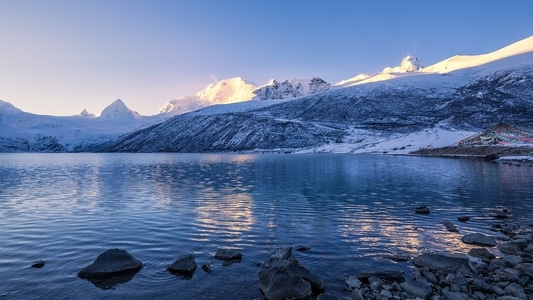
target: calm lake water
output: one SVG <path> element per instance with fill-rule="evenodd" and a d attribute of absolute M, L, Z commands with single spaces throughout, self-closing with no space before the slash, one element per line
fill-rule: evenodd
<path fill-rule="evenodd" d="M 394 263 L 385 257 L 392 254 L 407 254 L 413 256 L 426 252 L 440 251 L 464 253 L 470 248 L 459 241 L 462 234 L 476 232 L 497 235 L 487 229 L 498 221 L 487 216 L 499 206 L 511 208 L 511 223 L 533 223 L 533 168 L 463 160 L 373 155 L 191 154 L 0 154 L 0 299 L 127 299 L 138 298 L 179 299 L 262 299 L 257 280 L 258 262 L 262 261 L 278 248 L 303 244 L 311 247 L 310 251 L 294 253 L 301 264 L 320 276 L 328 285 L 327 291 L 343 293 L 344 275 L 355 275 L 360 271 L 379 268 L 411 271 L 411 262 Z M 129 281 L 104 290 L 76 276 L 79 270 L 92 262 L 101 253 L 110 248 L 124 248 L 146 265 Z M 178 256 L 193 253 L 199 266 L 191 280 L 186 280 L 168 273 L 166 269 Z M 218 247 L 236 247 L 243 255 L 243 261 L 226 267 L 213 257 Z M 461 234 L 447 232 L 440 223 L 449 218 L 459 227 Z M 431 215 L 414 215 L 414 207 L 426 203 L 431 209 Z M 207 274 L 199 267 L 205 263 L 213 263 L 213 273 Z M 42 269 L 31 268 L 30 264 L 41 259 L 47 263 Z M 456 222 L 456 218 L 463 215 L 473 216 L 472 221 L 465 223 Z"/>

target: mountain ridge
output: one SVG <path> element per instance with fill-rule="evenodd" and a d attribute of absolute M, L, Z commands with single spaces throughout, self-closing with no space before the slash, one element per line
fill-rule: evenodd
<path fill-rule="evenodd" d="M 357 153 L 377 152 L 404 153 L 424 147 L 444 146 L 457 141 L 503 118 L 515 125 L 530 128 L 533 124 L 529 112 L 533 110 L 533 36 L 490 53 L 465 58 L 450 71 L 449 63 L 446 72 L 430 72 L 426 70 L 439 70 L 448 59 L 422 69 L 416 57 L 408 56 L 396 67 L 374 76 L 356 76 L 345 82 L 313 94 L 293 93 L 296 85 L 287 80 L 288 97 L 276 100 L 245 100 L 227 104 L 218 104 L 221 89 L 214 84 L 205 89 L 204 99 L 217 99 L 202 108 L 198 107 L 179 114 L 162 113 L 154 116 L 142 116 L 127 107 L 122 100 L 117 99 L 96 116 L 86 112 L 70 117 L 41 116 L 23 112 L 9 103 L 0 101 L 0 151 L 64 152 L 69 151 L 129 151 L 133 152 L 190 151 L 195 152 L 218 151 L 303 151 Z M 251 89 L 252 84 L 241 78 L 235 80 L 249 85 Z M 232 86 L 226 80 L 226 87 Z M 482 61 L 481 65 L 471 66 Z"/>

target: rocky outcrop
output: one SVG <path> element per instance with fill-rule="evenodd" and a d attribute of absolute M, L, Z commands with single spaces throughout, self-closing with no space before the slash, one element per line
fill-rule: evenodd
<path fill-rule="evenodd" d="M 265 264 L 265 269 L 259 272 L 259 286 L 261 291 L 267 300 L 282 299 L 296 299 L 309 297 L 314 294 L 321 294 L 325 289 L 325 283 L 316 275 L 304 267 L 300 265 L 298 261 L 292 256 L 292 247 L 280 249 L 271 257 L 266 260 L 269 264 Z"/>
<path fill-rule="evenodd" d="M 312 79 L 300 80 L 296 79 L 286 80 L 280 82 L 273 80 L 268 84 L 259 88 L 253 92 L 256 96 L 252 99 L 257 100 L 271 100 L 288 99 L 305 96 L 327 91 L 331 88 L 331 84 L 318 77 L 313 77 Z"/>

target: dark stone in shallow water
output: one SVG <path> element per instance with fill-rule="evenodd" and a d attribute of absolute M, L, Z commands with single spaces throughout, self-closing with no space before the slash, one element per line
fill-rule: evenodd
<path fill-rule="evenodd" d="M 238 250 L 233 249 L 219 248 L 216 253 L 214 257 L 220 260 L 230 261 L 231 260 L 238 260 L 242 259 L 242 254 L 237 251 Z"/>
<path fill-rule="evenodd" d="M 415 212 L 415 213 L 422 214 L 429 214 L 430 212 L 429 207 L 428 209 L 427 205 L 424 205 L 416 207 Z"/>
<path fill-rule="evenodd" d="M 96 286 L 103 289 L 111 288 L 117 284 L 129 281 L 143 266 L 143 264 L 126 251 L 121 249 L 110 249 L 99 255 L 94 262 L 81 270 L 77 275 L 81 278 L 90 280 Z"/>
<path fill-rule="evenodd" d="M 461 216 L 456 219 L 461 222 L 465 222 L 470 220 L 470 217 L 468 216 Z"/>
<path fill-rule="evenodd" d="M 197 265 L 195 259 L 192 255 L 185 255 L 187 256 L 182 256 L 177 259 L 174 263 L 167 268 L 167 270 L 173 274 L 180 275 L 184 276 L 187 280 L 188 279 L 192 278 L 192 274 L 196 271 Z"/>
<path fill-rule="evenodd" d="M 450 221 L 446 219 L 442 223 L 446 228 L 448 231 L 453 232 L 459 232 L 459 231 L 455 225 Z"/>
<path fill-rule="evenodd" d="M 45 261 L 43 260 L 40 260 L 36 261 L 33 265 L 32 263 L 31 267 L 36 268 L 40 268 L 44 267 L 45 263 Z"/>

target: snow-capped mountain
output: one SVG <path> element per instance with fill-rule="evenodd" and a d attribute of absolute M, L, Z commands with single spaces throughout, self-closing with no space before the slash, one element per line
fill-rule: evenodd
<path fill-rule="evenodd" d="M 523 128 L 533 129 L 533 36 L 491 53 L 472 56 L 455 56 L 425 68 L 412 56 L 405 58 L 398 67 L 388 68 L 378 74 L 364 74 L 342 81 L 333 87 L 319 78 L 309 80 L 274 82 L 260 88 L 240 78 L 223 80 L 194 95 L 172 101 L 157 115 L 149 117 L 142 116 L 131 110 L 120 99 L 113 102 L 98 115 L 90 114 L 85 110 L 76 116 L 66 117 L 41 116 L 24 112 L 9 103 L 0 101 L 0 152 L 32 151 L 37 152 L 87 151 L 176 152 L 247 151 L 308 151 L 353 153 L 370 152 L 406 153 L 425 147 L 438 147 L 452 144 L 502 120 Z M 267 100 L 246 101 L 256 97 Z"/>
<path fill-rule="evenodd" d="M 129 109 L 119 98 L 105 108 L 98 117 L 84 110 L 78 115 L 65 117 L 38 115 L 24 112 L 9 103 L 0 100 L 0 152 L 56 152 L 75 151 L 94 143 L 102 142 L 116 137 L 120 135 L 151 124 L 160 120 L 160 117 L 143 117 Z"/>
<path fill-rule="evenodd" d="M 102 121 L 111 121 L 123 123 L 127 123 L 142 117 L 138 113 L 128 108 L 121 99 L 117 99 L 109 105 L 103 110 L 98 118 Z"/>
<path fill-rule="evenodd" d="M 161 108 L 160 113 L 173 115 L 180 114 L 196 110 L 208 106 L 216 104 L 224 104 L 241 102 L 252 99 L 254 95 L 253 91 L 258 88 L 255 84 L 240 77 L 235 77 L 229 79 L 221 80 L 215 84 L 211 84 L 205 89 L 192 96 L 185 96 L 178 99 L 169 101 L 166 105 Z"/>
<path fill-rule="evenodd" d="M 279 82 L 273 79 L 270 82 L 254 91 L 255 96 L 252 100 L 261 100 L 284 99 L 290 99 L 327 91 L 330 89 L 331 85 L 319 77 L 314 77 L 310 79 L 292 79 Z"/>
<path fill-rule="evenodd" d="M 335 86 L 344 87 L 355 85 L 387 80 L 399 77 L 407 76 L 417 74 L 422 68 L 417 58 L 413 56 L 406 56 L 401 62 L 399 66 L 395 67 L 386 67 L 382 72 L 373 74 L 360 74 L 354 77 L 350 78 L 346 80 L 339 81 Z"/>
<path fill-rule="evenodd" d="M 159 152 L 264 151 L 278 150 L 357 153 L 362 152 L 380 152 L 405 153 L 424 147 L 438 147 L 454 143 L 490 125 L 502 120 L 524 128 L 533 128 L 533 37 L 486 55 L 464 57 L 451 69 L 450 59 L 426 68 L 421 68 L 415 59 L 409 58 L 395 72 L 378 74 L 358 82 L 351 79 L 329 91 L 283 101 L 267 100 L 260 106 L 249 105 L 251 101 L 227 105 L 224 109 L 215 110 L 210 108 L 174 117 L 165 122 L 128 134 L 90 149 L 99 151 Z"/>

